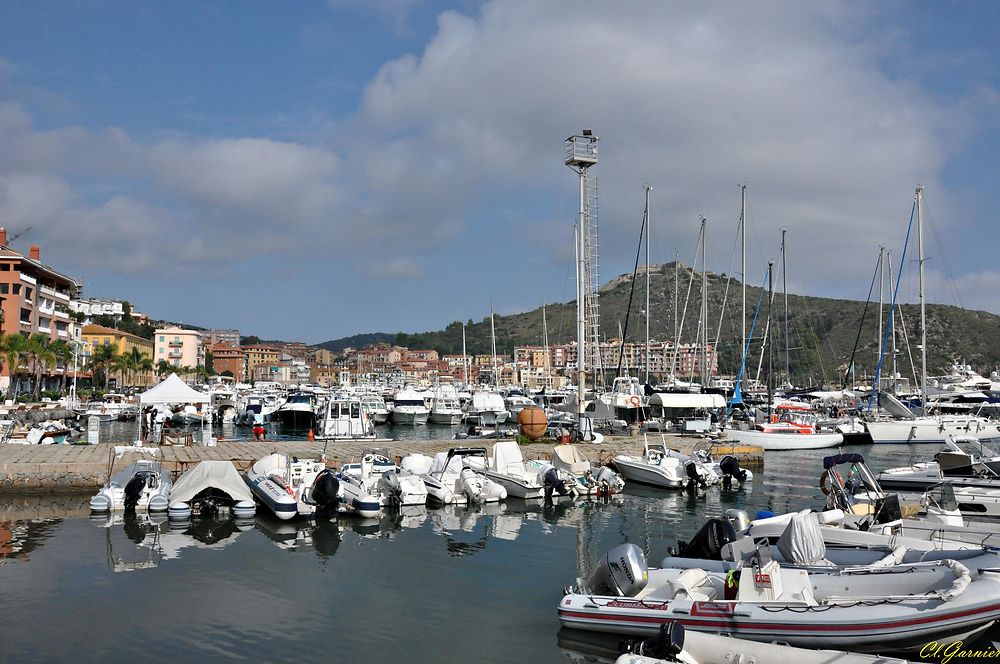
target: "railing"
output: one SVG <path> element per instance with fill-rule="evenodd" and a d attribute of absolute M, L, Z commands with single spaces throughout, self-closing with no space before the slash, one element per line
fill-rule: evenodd
<path fill-rule="evenodd" d="M 70 301 L 71 297 L 68 293 L 54 289 L 45 285 L 41 285 L 39 288 L 42 294 L 68 302 Z"/>
<path fill-rule="evenodd" d="M 49 327 L 45 327 L 39 326 L 38 328 L 38 332 L 49 334 L 51 333 L 51 328 Z"/>
<path fill-rule="evenodd" d="M 167 344 L 171 347 L 175 347 L 179 348 L 184 346 L 182 341 L 171 341 Z"/>
<path fill-rule="evenodd" d="M 34 285 L 38 284 L 37 283 L 37 279 L 21 272 L 20 277 L 21 281 Z"/>

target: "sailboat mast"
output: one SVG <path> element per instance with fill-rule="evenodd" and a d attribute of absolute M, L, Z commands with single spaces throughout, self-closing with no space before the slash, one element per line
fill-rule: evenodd
<path fill-rule="evenodd" d="M 925 253 L 923 225 L 923 186 L 918 186 L 916 190 L 917 218 L 919 261 L 919 292 L 921 323 L 921 363 L 922 367 L 921 380 L 921 412 L 926 415 L 927 401 L 927 350 L 925 296 L 925 275 L 924 271 Z"/>
<path fill-rule="evenodd" d="M 788 298 L 787 287 L 786 258 L 786 229 L 782 229 L 781 236 L 782 281 L 784 304 L 784 340 L 785 362 L 785 381 L 790 388 L 792 384 L 790 377 L 789 342 Z"/>
<path fill-rule="evenodd" d="M 883 314 L 884 304 L 884 289 L 885 277 L 884 273 L 885 257 L 885 248 L 880 245 L 880 250 L 878 266 L 879 280 L 879 321 L 877 333 L 876 354 L 876 363 L 881 355 L 884 330 Z M 880 389 L 880 386 L 873 386 L 874 389 Z"/>
<path fill-rule="evenodd" d="M 745 202 L 746 184 L 741 184 L 741 209 L 740 218 L 741 240 L 741 272 L 742 294 L 742 304 L 741 327 L 742 331 L 741 342 L 741 349 L 747 349 L 746 312 L 746 285 L 747 281 L 746 272 L 746 233 Z"/>
<path fill-rule="evenodd" d="M 467 386 L 468 384 L 468 365 L 466 345 L 466 326 L 463 321 L 462 328 L 462 347 L 463 363 L 462 368 L 463 384 Z"/>
<path fill-rule="evenodd" d="M 645 382 L 648 384 L 650 380 L 650 285 L 651 281 L 650 276 L 650 241 L 649 243 L 651 222 L 650 213 L 650 192 L 652 188 L 650 185 L 645 185 L 645 212 L 646 220 L 645 255 L 646 273 L 645 336 Z"/>
<path fill-rule="evenodd" d="M 701 317 L 701 359 L 702 381 L 703 387 L 708 387 L 707 344 L 708 337 L 707 332 L 708 317 L 707 316 L 707 275 L 706 258 L 707 236 L 707 219 L 703 217 L 702 222 L 702 294 Z"/>
<path fill-rule="evenodd" d="M 499 378 L 497 368 L 496 339 L 495 334 L 494 312 L 492 299 L 491 302 L 491 314 L 490 318 L 491 324 L 492 363 L 494 386 L 499 387 Z"/>
<path fill-rule="evenodd" d="M 551 360 L 547 328 L 546 307 L 545 302 L 543 297 L 542 313 L 543 319 L 543 341 L 545 353 L 545 387 L 551 387 Z"/>
<path fill-rule="evenodd" d="M 897 391 L 897 370 L 896 356 L 897 350 L 896 348 L 895 313 L 890 312 L 891 334 L 892 368 L 892 387 L 891 391 L 894 395 Z M 886 262 L 888 269 L 888 276 L 889 284 L 893 283 L 892 267 L 891 254 L 891 250 L 887 250 L 886 255 Z"/>
<path fill-rule="evenodd" d="M 773 354 L 773 333 L 767 339 L 768 360 L 767 385 L 767 410 L 769 419 L 772 412 L 772 401 L 773 397 L 772 392 Z M 767 328 L 770 329 L 771 316 L 773 297 L 773 262 L 769 262 L 768 267 L 768 289 Z"/>

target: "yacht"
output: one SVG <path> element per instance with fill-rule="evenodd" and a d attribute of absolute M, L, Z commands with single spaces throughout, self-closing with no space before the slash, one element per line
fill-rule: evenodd
<path fill-rule="evenodd" d="M 434 392 L 431 402 L 429 421 L 436 424 L 444 424 L 453 425 L 462 423 L 463 412 L 459 402 L 457 392 L 452 384 L 445 382 L 438 385 Z"/>
<path fill-rule="evenodd" d="M 391 414 L 391 420 L 393 424 L 404 424 L 417 425 L 426 424 L 429 418 L 430 412 L 422 395 L 411 388 L 405 387 L 397 391 L 395 395 L 393 408 Z"/>
<path fill-rule="evenodd" d="M 279 422 L 285 426 L 304 428 L 314 428 L 316 423 L 315 400 L 314 395 L 310 393 L 301 392 L 289 395 L 289 399 L 272 413 L 271 420 Z"/>
<path fill-rule="evenodd" d="M 317 430 L 316 438 L 328 440 L 339 440 L 376 439 L 376 434 L 374 424 L 370 419 L 361 399 L 353 398 L 331 398 L 325 403 Z"/>
<path fill-rule="evenodd" d="M 471 399 L 466 408 L 466 419 L 470 419 L 481 425 L 493 426 L 507 421 L 509 414 L 503 398 L 499 393 L 491 391 L 478 391 L 473 393 Z"/>

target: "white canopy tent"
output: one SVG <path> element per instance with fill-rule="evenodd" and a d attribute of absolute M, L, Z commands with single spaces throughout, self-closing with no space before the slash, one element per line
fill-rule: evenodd
<path fill-rule="evenodd" d="M 140 411 L 140 423 L 142 419 L 142 411 L 145 406 L 154 405 L 203 404 L 207 406 L 211 404 L 211 397 L 207 394 L 194 389 L 185 383 L 178 375 L 171 373 L 166 379 L 140 395 L 139 399 Z M 202 420 L 202 440 L 206 441 L 211 435 L 211 420 L 207 418 L 208 422 L 207 436 L 205 426 L 205 419 Z"/>

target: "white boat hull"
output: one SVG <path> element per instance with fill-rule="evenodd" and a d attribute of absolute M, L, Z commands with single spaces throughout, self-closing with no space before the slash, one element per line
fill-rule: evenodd
<path fill-rule="evenodd" d="M 912 443 L 931 444 L 945 444 L 947 438 L 972 436 L 985 443 L 1000 442 L 1000 424 L 977 418 L 944 417 L 940 418 L 920 418 L 913 420 L 902 420 L 875 422 L 867 422 L 866 427 L 874 444 L 908 444 Z"/>
<path fill-rule="evenodd" d="M 835 447 L 843 443 L 843 435 L 839 433 L 772 433 L 753 430 L 726 429 L 725 433 L 727 440 L 735 440 L 742 444 L 761 446 L 766 451 L 817 449 Z"/>

